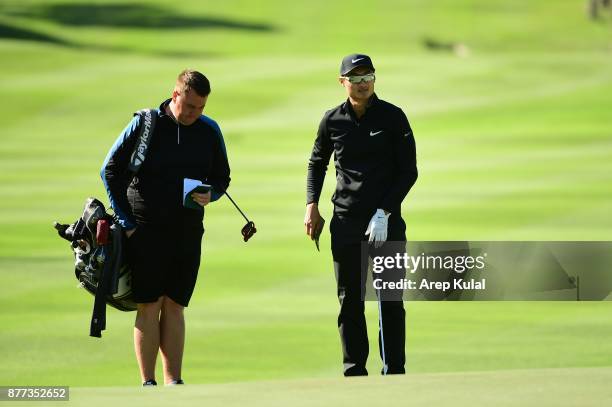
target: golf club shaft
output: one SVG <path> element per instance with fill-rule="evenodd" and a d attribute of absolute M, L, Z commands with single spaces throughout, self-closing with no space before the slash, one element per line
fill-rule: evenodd
<path fill-rule="evenodd" d="M 381 300 L 380 295 L 380 290 L 377 290 L 378 309 L 379 313 L 379 320 L 380 338 L 382 354 L 383 364 L 383 375 L 387 375 L 388 367 L 386 361 L 386 353 L 384 339 L 383 321 L 382 308 Z"/>
<path fill-rule="evenodd" d="M 247 222 L 251 222 L 250 221 L 246 216 L 241 210 L 228 193 L 225 190 L 225 194 L 236 208 L 245 219 Z"/>

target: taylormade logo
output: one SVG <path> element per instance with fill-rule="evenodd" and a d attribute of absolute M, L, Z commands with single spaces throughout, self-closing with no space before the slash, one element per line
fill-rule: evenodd
<path fill-rule="evenodd" d="M 151 126 L 152 122 L 151 111 L 146 111 L 144 119 L 144 130 L 140 139 L 140 143 L 137 149 L 134 153 L 135 154 L 132 158 L 133 165 L 140 166 L 144 160 L 147 147 L 147 142 L 150 135 Z"/>

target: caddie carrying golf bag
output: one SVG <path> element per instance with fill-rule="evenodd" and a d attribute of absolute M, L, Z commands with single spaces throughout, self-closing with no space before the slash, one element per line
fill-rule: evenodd
<path fill-rule="evenodd" d="M 90 336 L 101 337 L 101 331 L 105 329 L 106 317 L 106 303 L 121 311 L 132 311 L 137 308 L 132 296 L 131 281 L 131 271 L 127 264 L 126 257 L 124 253 L 124 237 L 122 229 L 115 221 L 113 216 L 107 213 L 103 204 L 95 198 L 88 198 L 85 203 L 83 214 L 77 221 L 69 225 L 55 222 L 54 227 L 58 232 L 59 236 L 69 241 L 75 258 L 75 274 L 80 286 L 95 296 L 94 306 L 90 329 Z"/>

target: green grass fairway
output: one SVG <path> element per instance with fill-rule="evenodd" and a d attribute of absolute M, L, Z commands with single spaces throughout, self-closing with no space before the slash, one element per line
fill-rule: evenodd
<path fill-rule="evenodd" d="M 608 12 L 598 21 L 587 20 L 582 0 L 527 1 L 475 0 L 344 2 L 222 1 L 145 2 L 54 0 L 5 0 L 0 3 L 0 88 L 2 98 L 0 148 L 0 385 L 70 385 L 73 391 L 71 404 L 168 405 L 167 399 L 207 405 L 284 405 L 375 404 L 382 397 L 421 404 L 446 401 L 459 405 L 609 405 L 612 372 L 612 304 L 556 302 L 407 303 L 407 377 L 378 378 L 379 361 L 376 341 L 371 341 L 370 378 L 343 381 L 336 321 L 337 304 L 328 233 L 323 234 L 321 254 L 303 233 L 306 166 L 322 113 L 346 98 L 336 78 L 341 57 L 354 51 L 370 54 L 376 67 L 378 96 L 404 108 L 415 131 L 420 176 L 402 208 L 411 240 L 612 240 L 612 15 Z M 92 298 L 76 287 L 69 248 L 52 230 L 52 220 L 71 222 L 79 216 L 86 196 L 107 199 L 98 173 L 105 155 L 136 109 L 156 106 L 170 94 L 177 73 L 185 67 L 199 68 L 210 78 L 213 89 L 204 113 L 217 120 L 223 131 L 232 170 L 231 195 L 257 224 L 258 234 L 246 245 L 239 234 L 244 221 L 225 198 L 207 208 L 202 266 L 188 315 L 184 377 L 190 386 L 141 392 L 131 338 L 134 314 L 108 310 L 108 329 L 101 340 L 88 337 Z M 470 51 L 466 57 L 424 47 L 424 39 L 465 44 Z M 329 222 L 335 177 L 331 163 L 321 204 L 322 214 Z M 376 338 L 376 304 L 367 303 L 370 338 Z"/>
<path fill-rule="evenodd" d="M 169 404 L 191 406 L 199 405 L 228 407 L 249 405 L 276 406 L 328 406 L 332 405 L 367 406 L 386 404 L 407 406 L 440 405 L 450 405 L 458 407 L 479 405 L 512 406 L 602 406 L 612 403 L 612 392 L 604 390 L 612 378 L 612 368 L 578 368 L 574 369 L 540 369 L 486 372 L 418 374 L 409 374 L 403 377 L 377 377 L 342 379 L 318 379 L 263 381 L 255 383 L 236 383 L 200 385 L 146 389 L 118 387 L 71 388 L 69 405 L 73 406 L 102 407 L 110 405 L 132 405 L 136 404 L 165 407 Z"/>

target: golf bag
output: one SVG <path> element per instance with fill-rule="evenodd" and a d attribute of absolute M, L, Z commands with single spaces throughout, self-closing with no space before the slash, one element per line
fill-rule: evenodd
<path fill-rule="evenodd" d="M 106 212 L 104 205 L 98 200 L 94 198 L 87 198 L 82 215 L 77 221 L 69 225 L 55 222 L 54 227 L 58 232 L 59 236 L 70 242 L 75 260 L 75 274 L 80 286 L 95 296 L 90 332 L 90 336 L 101 337 L 101 331 L 105 329 L 106 315 L 106 304 L 122 311 L 132 311 L 137 308 L 132 296 L 131 281 L 131 271 L 127 263 L 124 251 L 124 234 L 119 224 L 115 222 L 114 217 Z"/>

